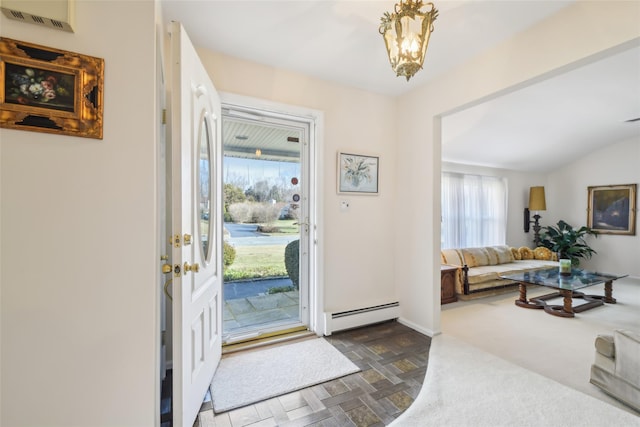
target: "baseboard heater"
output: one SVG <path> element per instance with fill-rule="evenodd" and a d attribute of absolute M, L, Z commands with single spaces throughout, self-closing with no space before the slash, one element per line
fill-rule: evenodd
<path fill-rule="evenodd" d="M 364 326 L 370 324 L 377 323 L 398 318 L 399 316 L 399 302 L 393 302 L 380 305 L 346 311 L 330 313 L 325 313 L 325 334 L 330 336 L 332 332 Z"/>

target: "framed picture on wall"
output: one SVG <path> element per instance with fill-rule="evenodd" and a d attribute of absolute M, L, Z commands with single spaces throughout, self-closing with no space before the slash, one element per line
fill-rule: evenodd
<path fill-rule="evenodd" d="M 104 63 L 103 59 L 5 38 L 0 38 L 0 127 L 32 131 L 62 134 L 101 139 L 103 130 L 103 97 Z"/>
<path fill-rule="evenodd" d="M 635 230 L 637 198 L 637 184 L 628 184 L 624 185 L 592 186 L 588 187 L 588 213 L 587 226 L 601 234 L 635 235 Z"/>
<path fill-rule="evenodd" d="M 337 167 L 337 181 L 338 185 L 337 192 L 340 194 L 351 194 L 374 195 L 378 195 L 379 173 L 379 157 L 375 156 L 338 152 Z"/>

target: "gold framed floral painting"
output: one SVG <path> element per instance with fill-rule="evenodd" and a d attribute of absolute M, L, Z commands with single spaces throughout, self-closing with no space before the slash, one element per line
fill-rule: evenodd
<path fill-rule="evenodd" d="M 337 191 L 340 194 L 353 194 L 374 195 L 378 195 L 379 175 L 379 157 L 375 156 L 352 154 L 350 153 L 338 152 L 337 167 L 338 174 L 337 179 L 338 186 Z"/>
<path fill-rule="evenodd" d="M 587 226 L 601 234 L 635 235 L 635 231 L 637 198 L 637 184 L 627 184 L 623 185 L 592 186 L 588 187 L 588 213 Z"/>
<path fill-rule="evenodd" d="M 102 139 L 103 129 L 103 101 L 104 59 L 0 37 L 0 127 L 40 132 L 63 134 L 84 137 Z"/>

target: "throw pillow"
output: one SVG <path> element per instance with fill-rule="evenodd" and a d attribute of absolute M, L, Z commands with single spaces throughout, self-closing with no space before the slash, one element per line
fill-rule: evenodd
<path fill-rule="evenodd" d="M 460 250 L 464 258 L 466 265 L 470 268 L 479 266 L 483 266 L 490 265 L 489 255 L 484 247 L 480 247 L 478 248 L 465 248 Z"/>
<path fill-rule="evenodd" d="M 441 251 L 441 260 L 442 264 L 449 265 L 453 265 L 462 266 L 464 265 L 464 261 L 458 249 L 445 249 Z"/>
<path fill-rule="evenodd" d="M 534 259 L 539 260 L 552 260 L 552 256 L 553 254 L 551 250 L 545 247 L 538 247 L 533 250 L 534 258 Z"/>
<path fill-rule="evenodd" d="M 521 259 L 524 260 L 530 260 L 534 259 L 533 251 L 529 248 L 524 246 L 519 248 L 519 251 L 521 255 Z"/>
<path fill-rule="evenodd" d="M 490 258 L 490 265 L 504 264 L 514 261 L 514 257 L 511 250 L 508 246 L 501 245 L 497 246 L 486 247 L 486 250 Z"/>
<path fill-rule="evenodd" d="M 512 253 L 514 260 L 522 260 L 521 255 L 518 249 L 519 248 L 511 247 L 510 249 Z"/>

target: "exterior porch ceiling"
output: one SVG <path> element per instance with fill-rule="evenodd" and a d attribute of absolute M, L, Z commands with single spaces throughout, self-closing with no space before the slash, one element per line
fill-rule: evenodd
<path fill-rule="evenodd" d="M 224 156 L 241 158 L 267 160 L 285 162 L 298 162 L 300 157 L 300 145 L 302 138 L 300 129 L 269 123 L 256 123 L 246 119 L 223 116 L 222 124 L 223 140 L 223 152 Z M 258 148 L 260 152 L 258 156 L 257 152 Z"/>

